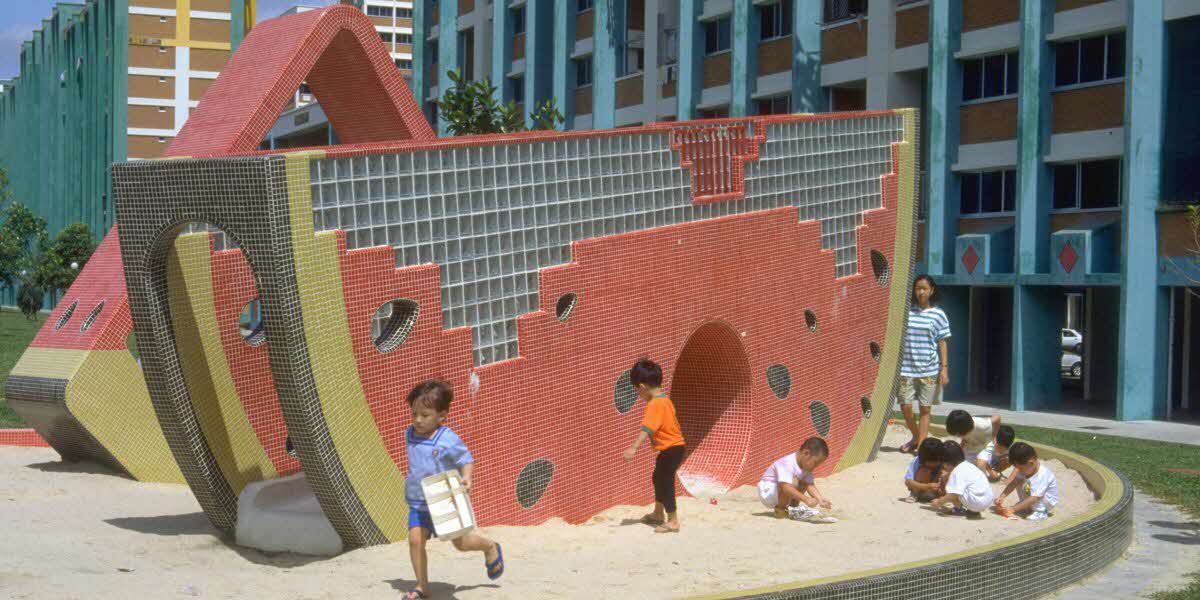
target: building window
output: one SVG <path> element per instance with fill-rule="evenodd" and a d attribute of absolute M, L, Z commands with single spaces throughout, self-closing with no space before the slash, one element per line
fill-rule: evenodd
<path fill-rule="evenodd" d="M 712 54 L 731 49 L 731 25 L 729 16 L 705 23 L 705 48 L 706 54 Z"/>
<path fill-rule="evenodd" d="M 392 32 L 379 32 L 379 36 L 384 43 L 389 44 L 393 43 L 394 40 Z"/>
<path fill-rule="evenodd" d="M 513 102 L 519 103 L 523 103 L 524 99 L 524 76 L 509 78 L 510 92 L 510 96 Z"/>
<path fill-rule="evenodd" d="M 396 33 L 395 38 L 396 43 L 412 45 L 412 34 Z"/>
<path fill-rule="evenodd" d="M 366 15 L 374 17 L 379 17 L 392 18 L 394 15 L 393 7 L 387 6 L 379 6 L 369 5 L 367 8 Z"/>
<path fill-rule="evenodd" d="M 759 7 L 760 16 L 760 39 L 764 41 L 792 35 L 792 0 L 781 0 L 777 3 Z"/>
<path fill-rule="evenodd" d="M 1063 86 L 1122 78 L 1125 72 L 1125 36 L 1123 32 L 1055 44 L 1055 84 L 1059 87 Z"/>
<path fill-rule="evenodd" d="M 510 18 L 512 25 L 512 29 L 513 35 L 525 34 L 525 10 L 524 6 L 510 9 Z"/>
<path fill-rule="evenodd" d="M 408 19 L 412 19 L 413 15 L 413 9 L 409 8 L 396 8 L 396 14 L 397 18 Z"/>
<path fill-rule="evenodd" d="M 961 177 L 960 202 L 960 214 L 965 215 L 1000 213 L 1010 213 L 1015 211 L 1016 191 L 1016 171 L 1011 169 L 971 173 L 964 173 Z"/>
<path fill-rule="evenodd" d="M 764 99 L 757 100 L 757 114 L 763 115 L 784 114 L 788 114 L 791 112 L 790 107 L 791 94 Z"/>
<path fill-rule="evenodd" d="M 618 76 L 630 75 L 643 72 L 644 68 L 644 50 L 640 48 L 627 48 L 624 53 L 619 55 L 623 62 L 618 67 Z"/>
<path fill-rule="evenodd" d="M 706 119 L 727 118 L 729 115 L 729 106 L 727 105 L 705 109 L 699 109 L 697 112 L 697 116 L 701 119 Z"/>
<path fill-rule="evenodd" d="M 576 72 L 576 87 L 585 87 L 592 84 L 592 68 L 593 66 L 592 57 L 589 55 L 574 60 Z"/>
<path fill-rule="evenodd" d="M 824 0 L 824 8 L 823 13 L 825 22 L 832 22 L 852 18 L 861 15 L 865 16 L 867 13 L 867 0 Z"/>
<path fill-rule="evenodd" d="M 994 55 L 963 62 L 963 100 L 967 101 L 1018 94 L 1019 88 L 1019 59 L 1016 51 L 1005 54 Z"/>
<path fill-rule="evenodd" d="M 402 70 L 412 70 L 412 61 L 408 59 L 395 59 L 394 64 L 395 62 L 396 67 Z"/>
<path fill-rule="evenodd" d="M 1057 210 L 1094 209 L 1117 208 L 1121 203 L 1121 158 L 1104 160 L 1055 165 L 1053 169 L 1053 208 Z"/>
<path fill-rule="evenodd" d="M 584 12 L 593 8 L 593 0 L 577 0 L 577 12 Z"/>

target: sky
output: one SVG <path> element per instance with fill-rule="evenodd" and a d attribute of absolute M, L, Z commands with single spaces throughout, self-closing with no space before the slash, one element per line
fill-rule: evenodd
<path fill-rule="evenodd" d="M 56 0 L 0 0 L 0 79 L 15 77 L 19 72 L 20 50 L 22 42 L 30 39 L 33 30 L 41 27 L 42 19 L 49 18 Z M 257 16 L 259 21 L 277 16 L 289 7 L 299 4 L 310 6 L 323 6 L 335 3 L 335 0 L 257 0 Z"/>

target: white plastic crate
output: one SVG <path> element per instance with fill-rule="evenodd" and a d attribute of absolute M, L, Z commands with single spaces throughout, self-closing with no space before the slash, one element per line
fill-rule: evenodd
<path fill-rule="evenodd" d="M 421 482 L 422 487 L 437 536 L 442 539 L 449 540 L 459 537 L 475 529 L 475 517 L 467 489 L 464 487 L 460 473 L 456 469 L 424 478 Z"/>

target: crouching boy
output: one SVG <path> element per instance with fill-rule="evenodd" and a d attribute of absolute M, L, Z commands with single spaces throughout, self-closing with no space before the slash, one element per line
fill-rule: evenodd
<path fill-rule="evenodd" d="M 1040 464 L 1036 451 L 1033 447 L 1023 442 L 1017 442 L 1012 445 L 1009 454 L 1016 472 L 1000 496 L 995 502 L 999 513 L 1005 516 L 1015 514 L 1034 521 L 1051 517 L 1054 507 L 1059 503 L 1059 491 L 1056 477 L 1048 467 Z M 1004 501 L 1015 488 L 1018 493 L 1019 502 L 1010 507 L 1004 507 Z"/>
<path fill-rule="evenodd" d="M 825 441 L 818 437 L 809 437 L 802 445 L 799 450 L 779 459 L 766 469 L 758 485 L 759 498 L 765 506 L 773 509 L 775 518 L 788 518 L 815 523 L 833 523 L 836 519 L 821 513 L 818 508 L 830 509 L 832 505 L 820 492 L 814 482 L 812 472 L 828 458 L 829 450 Z"/>
<path fill-rule="evenodd" d="M 905 484 L 912 498 L 919 502 L 926 503 L 943 494 L 942 486 L 943 458 L 944 447 L 942 441 L 936 438 L 925 438 L 918 448 L 917 456 L 912 459 L 905 475 Z"/>
<path fill-rule="evenodd" d="M 933 500 L 932 504 L 935 508 L 950 507 L 963 510 L 969 520 L 982 518 L 981 512 L 985 510 L 993 503 L 994 494 L 985 474 L 972 462 L 966 460 L 961 446 L 957 442 L 949 441 L 944 444 L 943 454 L 944 462 L 953 468 L 946 483 L 944 495 Z"/>

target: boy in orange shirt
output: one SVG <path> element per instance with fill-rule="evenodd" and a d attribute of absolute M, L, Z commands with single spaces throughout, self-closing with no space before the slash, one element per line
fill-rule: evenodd
<path fill-rule="evenodd" d="M 648 403 L 640 429 L 634 444 L 623 454 L 627 462 L 633 459 L 639 447 L 648 439 L 652 439 L 654 448 L 659 451 L 652 477 L 656 501 L 654 511 L 641 519 L 644 523 L 656 525 L 654 532 L 659 533 L 675 533 L 680 529 L 674 492 L 676 473 L 684 458 L 685 444 L 673 403 L 661 390 L 662 370 L 659 365 L 648 359 L 640 359 L 630 371 L 630 379 L 639 396 Z"/>

